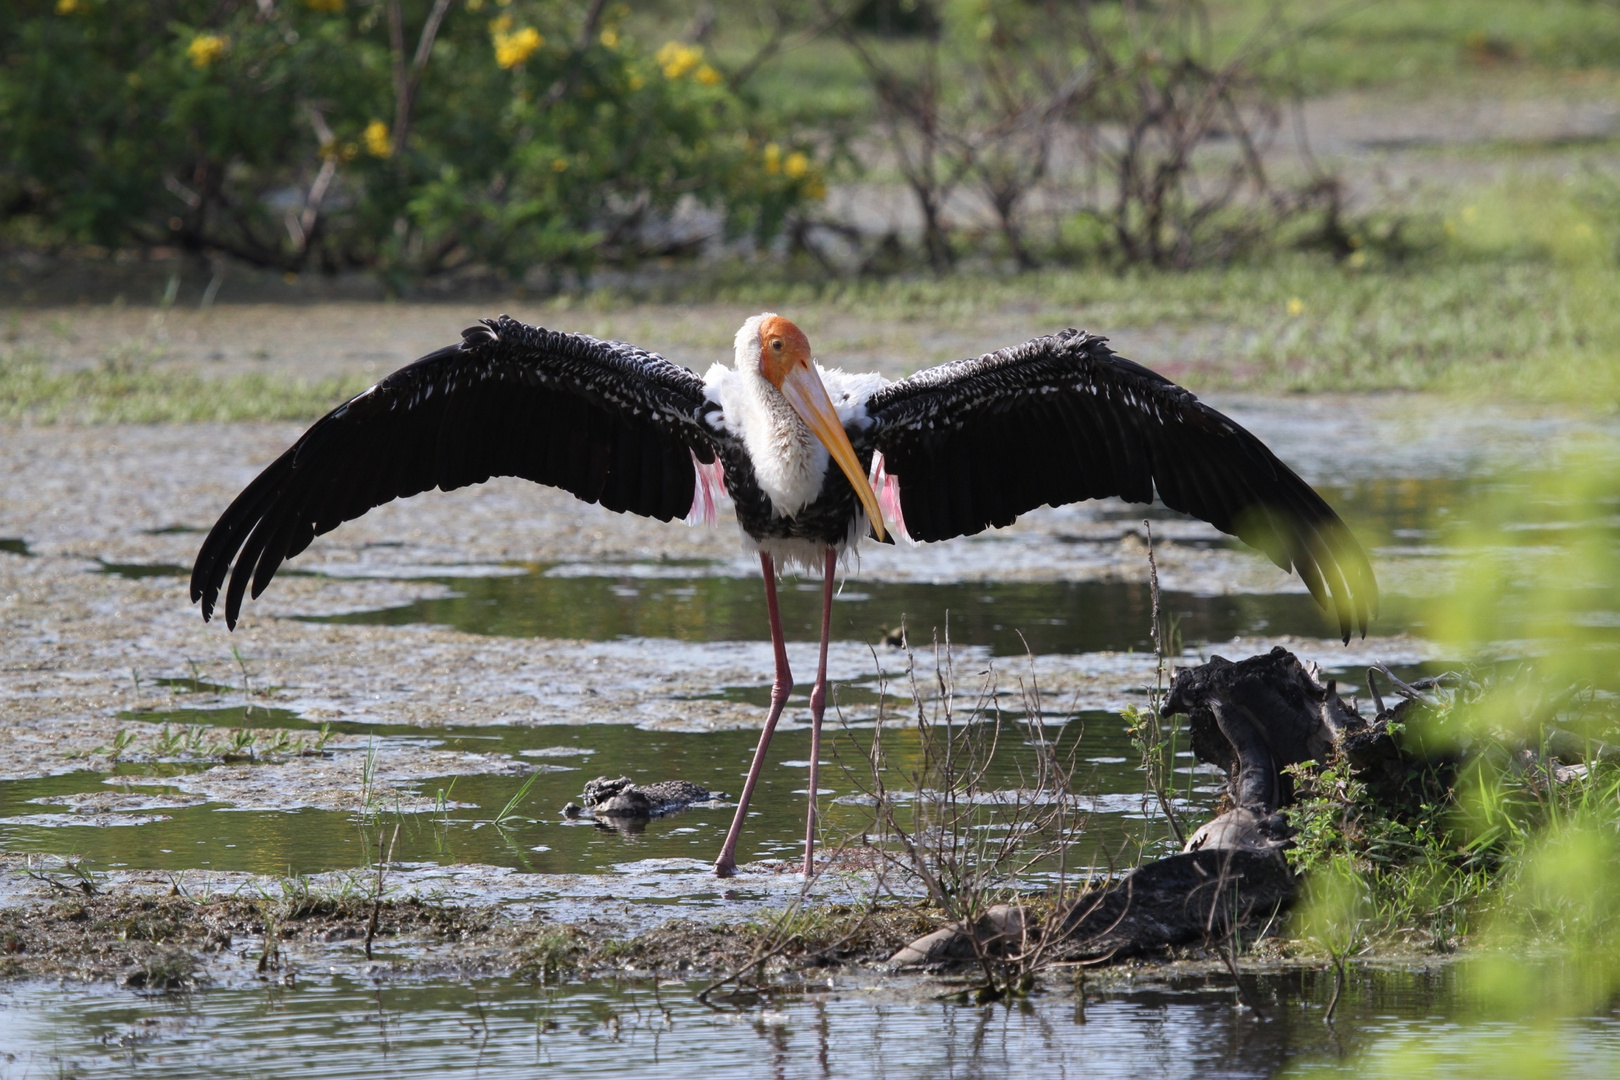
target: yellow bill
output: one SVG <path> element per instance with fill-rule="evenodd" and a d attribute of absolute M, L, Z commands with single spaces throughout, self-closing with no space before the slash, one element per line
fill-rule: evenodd
<path fill-rule="evenodd" d="M 866 511 L 878 540 L 886 539 L 885 528 L 877 497 L 839 419 L 824 385 L 809 363 L 794 363 L 785 374 L 780 385 L 782 393 L 843 471 Z"/>

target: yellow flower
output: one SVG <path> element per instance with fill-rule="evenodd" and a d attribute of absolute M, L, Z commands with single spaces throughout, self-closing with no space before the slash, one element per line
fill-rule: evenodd
<path fill-rule="evenodd" d="M 476 12 L 482 9 L 484 0 L 467 0 L 466 6 L 469 11 Z"/>
<path fill-rule="evenodd" d="M 345 0 L 305 0 L 307 7 L 314 11 L 331 14 L 343 12 L 345 5 Z"/>
<path fill-rule="evenodd" d="M 228 39 L 208 32 L 196 36 L 187 47 L 186 54 L 195 68 L 206 69 L 224 54 L 228 46 Z"/>
<path fill-rule="evenodd" d="M 770 142 L 765 146 L 763 156 L 765 171 L 769 174 L 776 174 L 780 172 L 782 165 L 781 148 L 776 142 Z"/>
<path fill-rule="evenodd" d="M 629 79 L 629 86 L 632 91 L 640 90 L 645 84 L 645 80 L 640 74 L 632 73 Z"/>
<path fill-rule="evenodd" d="M 606 48 L 613 49 L 617 47 L 620 41 L 620 36 L 614 28 L 610 27 L 605 29 L 601 32 L 600 39 L 601 44 Z"/>
<path fill-rule="evenodd" d="M 388 127 L 381 120 L 373 119 L 366 127 L 362 134 L 362 139 L 365 144 L 367 152 L 376 158 L 387 158 L 392 154 L 393 146 Z"/>
<path fill-rule="evenodd" d="M 509 14 L 503 14 L 491 20 L 489 24 L 492 36 L 503 34 L 509 31 L 513 25 L 513 17 Z"/>
<path fill-rule="evenodd" d="M 809 160 L 805 154 L 794 150 L 785 160 L 782 164 L 782 170 L 789 178 L 796 179 L 804 177 L 809 170 Z"/>
<path fill-rule="evenodd" d="M 561 173 L 567 171 L 569 167 L 569 162 L 565 159 L 560 157 L 553 160 L 552 165 L 553 172 Z"/>
<path fill-rule="evenodd" d="M 1302 299 L 1298 297 L 1290 297 L 1286 303 L 1286 310 L 1288 315 L 1292 317 L 1296 317 L 1302 314 L 1305 309 L 1305 305 Z"/>
<path fill-rule="evenodd" d="M 662 66 L 665 77 L 672 80 L 681 78 L 699 66 L 702 60 L 702 51 L 700 47 L 688 45 L 670 40 L 655 53 L 655 60 Z"/>
<path fill-rule="evenodd" d="M 70 15 L 75 13 L 81 9 L 80 0 L 58 0 L 55 10 L 58 15 Z"/>
<path fill-rule="evenodd" d="M 1365 265 L 1366 261 L 1366 255 L 1365 250 L 1354 250 L 1348 257 L 1347 264 L 1351 269 L 1358 269 Z"/>
<path fill-rule="evenodd" d="M 721 83 L 724 79 L 717 70 L 708 64 L 702 64 L 697 70 L 694 77 L 701 84 L 711 86 Z"/>
<path fill-rule="evenodd" d="M 504 69 L 511 69 L 525 62 L 545 42 L 541 34 L 532 27 L 526 27 L 511 33 L 498 31 L 493 34 L 493 39 L 497 65 Z"/>

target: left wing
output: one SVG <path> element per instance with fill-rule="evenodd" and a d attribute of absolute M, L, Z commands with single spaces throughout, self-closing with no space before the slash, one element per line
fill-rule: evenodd
<path fill-rule="evenodd" d="M 905 528 L 915 540 L 936 541 L 1006 525 L 1033 508 L 1107 497 L 1148 504 L 1156 492 L 1168 508 L 1191 514 L 1264 551 L 1280 568 L 1297 571 L 1319 604 L 1335 612 L 1345 641 L 1355 627 L 1364 635 L 1376 604 L 1377 584 L 1364 551 L 1332 508 L 1251 433 L 1167 379 L 1110 351 L 1103 338 L 1072 329 L 974 359 L 945 364 L 883 387 L 867 399 L 865 444 L 883 453 L 884 470 L 897 481 Z"/>
<path fill-rule="evenodd" d="M 435 488 L 448 491 L 507 474 L 562 488 L 589 502 L 667 521 L 693 509 L 698 468 L 715 461 L 714 432 L 697 418 L 706 404 L 704 384 L 693 372 L 631 345 L 531 327 L 504 316 L 467 329 L 460 343 L 435 352 L 389 376 L 320 419 L 231 503 L 205 539 L 192 571 L 191 596 L 209 619 L 228 576 L 224 615 L 234 628 L 246 592 L 257 598 L 282 564 L 322 535 L 384 503 Z"/>

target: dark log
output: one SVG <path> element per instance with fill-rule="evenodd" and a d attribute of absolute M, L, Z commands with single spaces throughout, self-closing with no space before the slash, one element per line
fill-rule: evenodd
<path fill-rule="evenodd" d="M 980 917 L 971 936 L 955 923 L 911 943 L 892 956 L 891 963 L 907 966 L 942 966 L 975 961 L 978 952 L 991 957 L 1015 956 L 1028 951 L 1041 935 L 1051 936 L 1049 957 L 1054 960 L 1111 961 L 1190 941 L 1223 938 L 1233 929 L 1262 923 L 1287 904 L 1293 893 L 1294 880 L 1279 850 L 1205 848 L 1155 860 L 1126 874 L 1116 883 L 1084 894 L 1048 929 L 1035 925 L 1027 909 L 1011 904 L 994 905 Z"/>
<path fill-rule="evenodd" d="M 1227 774 L 1227 809 L 1193 833 L 1180 853 L 1138 867 L 1105 886 L 1085 892 L 1043 927 L 1035 926 L 1024 908 L 998 904 L 979 919 L 971 934 L 961 924 L 946 927 L 896 952 L 892 962 L 910 965 L 942 965 L 987 956 L 1017 956 L 1040 937 L 1052 958 L 1105 961 L 1199 941 L 1220 940 L 1235 931 L 1261 926 L 1292 900 L 1296 883 L 1283 854 L 1291 832 L 1283 808 L 1293 800 L 1292 783 L 1283 768 L 1306 761 L 1326 762 L 1347 738 L 1380 753 L 1388 743 L 1387 715 L 1370 724 L 1340 699 L 1332 682 L 1321 683 L 1317 670 L 1281 648 L 1236 663 L 1217 656 L 1199 667 L 1177 671 L 1161 713 L 1189 715 L 1193 750 L 1200 760 L 1215 764 Z"/>
<path fill-rule="evenodd" d="M 1228 779 L 1223 811 L 1191 835 L 1181 853 L 1140 866 L 1101 888 L 1086 891 L 1041 927 L 1016 904 L 992 907 L 968 930 L 958 923 L 920 939 L 893 956 L 898 964 L 941 965 L 987 956 L 1028 957 L 1036 944 L 1046 958 L 1101 962 L 1197 941 L 1219 941 L 1232 932 L 1261 926 L 1292 900 L 1296 883 L 1283 855 L 1292 834 L 1285 811 L 1294 798 L 1290 765 L 1343 761 L 1381 811 L 1400 818 L 1449 798 L 1459 766 L 1478 735 L 1457 717 L 1454 705 L 1479 699 L 1483 688 L 1454 673 L 1406 684 L 1382 665 L 1368 672 L 1368 687 L 1377 712 L 1365 719 L 1339 697 L 1333 682 L 1319 679 L 1319 669 L 1279 647 L 1267 654 L 1235 662 L 1217 656 L 1199 667 L 1177 671 L 1160 713 L 1188 715 L 1192 749 L 1199 760 L 1221 767 Z M 1553 784 L 1573 782 L 1586 773 L 1579 759 L 1620 757 L 1620 748 L 1577 736 L 1542 722 L 1533 742 L 1495 736 L 1485 750 L 1508 753 L 1510 767 L 1517 763 Z M 1538 715 L 1552 717 L 1564 703 L 1558 697 L 1538 705 Z M 1398 701 L 1387 708 L 1378 682 Z"/>
<path fill-rule="evenodd" d="M 1306 665 L 1280 645 L 1267 654 L 1233 662 L 1217 656 L 1199 667 L 1177 671 L 1160 715 L 1167 717 L 1181 713 L 1189 716 L 1192 747 L 1197 758 L 1216 765 L 1227 773 L 1232 804 L 1267 818 L 1292 801 L 1292 785 L 1283 768 L 1306 761 L 1326 762 L 1346 732 L 1365 730 L 1369 725 L 1340 699 L 1333 682 L 1319 683 L 1315 665 Z"/>

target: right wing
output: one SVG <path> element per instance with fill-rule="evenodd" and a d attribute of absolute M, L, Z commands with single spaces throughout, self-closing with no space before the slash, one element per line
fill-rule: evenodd
<path fill-rule="evenodd" d="M 1333 508 L 1251 433 L 1159 374 L 1114 354 L 1102 338 L 1069 330 L 982 356 L 929 369 L 879 389 L 864 404 L 871 423 L 864 440 L 883 454 L 884 470 L 897 481 L 905 528 L 917 540 L 934 541 L 1006 525 L 1035 507 L 1115 496 L 1129 502 L 1150 503 L 1156 492 L 1168 508 L 1193 515 L 1264 551 L 1280 568 L 1297 571 L 1318 603 L 1335 613 L 1346 642 L 1354 627 L 1364 634 L 1378 598 L 1375 576 L 1363 550 Z"/>
<path fill-rule="evenodd" d="M 696 419 L 704 404 L 704 384 L 692 371 L 629 345 L 531 327 L 505 316 L 465 330 L 462 343 L 433 353 L 387 377 L 322 418 L 233 501 L 203 542 L 191 578 L 191 597 L 210 619 L 228 571 L 225 619 L 234 628 L 247 587 L 257 598 L 283 562 L 304 550 L 312 539 L 387 502 L 436 487 L 447 491 L 506 474 L 565 489 L 585 501 L 666 521 L 686 515 L 693 504 L 696 462 L 714 462 L 713 434 Z"/>

